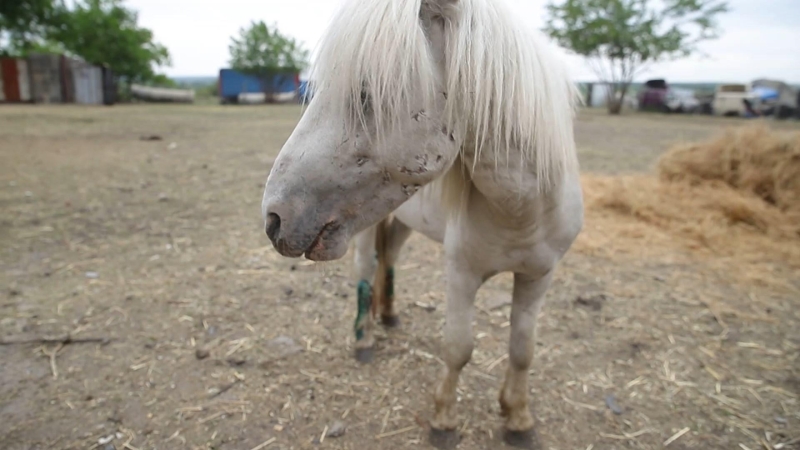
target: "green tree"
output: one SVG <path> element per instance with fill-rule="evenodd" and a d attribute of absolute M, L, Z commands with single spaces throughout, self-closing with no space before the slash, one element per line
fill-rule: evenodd
<path fill-rule="evenodd" d="M 56 6 L 54 0 L 1 0 L 0 5 L 0 54 L 13 56 L 22 55 L 30 51 L 52 46 L 45 39 L 46 31 L 53 22 L 56 11 Z"/>
<path fill-rule="evenodd" d="M 70 9 L 63 2 L 59 5 L 53 27 L 48 34 L 49 40 L 59 43 L 68 52 L 79 56 L 91 64 L 109 66 L 124 83 L 137 83 L 157 80 L 156 67 L 170 64 L 169 52 L 164 46 L 154 41 L 153 33 L 148 29 L 138 26 L 138 13 L 125 7 L 122 0 L 77 0 Z"/>
<path fill-rule="evenodd" d="M 610 114 L 619 114 L 628 88 L 636 75 L 647 69 L 649 65 L 655 62 L 686 57 L 699 51 L 698 44 L 703 41 L 717 38 L 719 34 L 717 17 L 728 10 L 725 0 L 566 0 L 557 3 L 551 0 L 547 5 L 548 23 L 544 31 L 561 45 L 585 58 L 592 69 L 601 81 L 610 84 L 608 107 Z"/>
<path fill-rule="evenodd" d="M 302 44 L 293 38 L 283 34 L 278 30 L 276 25 L 270 27 L 262 21 L 254 22 L 247 28 L 241 28 L 238 37 L 232 37 L 229 47 L 230 55 L 230 65 L 235 69 L 261 78 L 267 95 L 272 94 L 272 89 L 278 86 L 286 77 L 293 76 L 307 67 L 309 52 L 303 48 Z"/>

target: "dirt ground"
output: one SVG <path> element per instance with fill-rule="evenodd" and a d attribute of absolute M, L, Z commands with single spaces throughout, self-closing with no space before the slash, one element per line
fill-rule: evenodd
<path fill-rule="evenodd" d="M 440 248 L 419 235 L 412 236 L 398 264 L 396 286 L 401 328 L 381 333 L 375 362 L 364 367 L 352 358 L 355 289 L 351 259 L 322 264 L 285 259 L 272 250 L 262 228 L 259 203 L 270 164 L 300 116 L 297 106 L 247 107 L 158 105 L 85 108 L 68 106 L 0 107 L 0 391 L 0 449 L 374 449 L 429 448 L 426 425 L 432 413 L 431 393 L 442 363 L 438 359 L 444 288 Z M 540 320 L 538 348 L 530 379 L 537 449 L 800 449 L 800 287 L 798 270 L 767 258 L 763 261 L 781 285 L 747 284 L 679 243 L 623 253 L 616 248 L 636 248 L 636 241 L 602 240 L 616 224 L 589 211 L 585 231 L 559 269 Z M 503 275 L 492 280 L 479 291 L 475 353 L 459 384 L 460 449 L 504 449 L 497 396 L 505 366 L 511 277 Z M 658 155 L 674 142 L 702 139 L 739 120 L 653 115 L 614 117 L 584 111 L 576 129 L 583 171 L 609 175 L 649 171 Z M 57 342 L 69 333 L 73 342 Z"/>

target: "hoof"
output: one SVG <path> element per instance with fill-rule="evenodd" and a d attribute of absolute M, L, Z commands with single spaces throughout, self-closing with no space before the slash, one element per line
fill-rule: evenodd
<path fill-rule="evenodd" d="M 370 347 L 364 348 L 356 348 L 355 353 L 355 358 L 358 362 L 366 364 L 372 362 L 374 358 L 374 348 Z"/>
<path fill-rule="evenodd" d="M 434 428 L 430 428 L 429 441 L 432 446 L 440 450 L 451 450 L 456 448 L 460 442 L 461 438 L 459 434 L 456 430 L 442 430 Z"/>
<path fill-rule="evenodd" d="M 381 318 L 381 322 L 385 327 L 390 328 L 397 328 L 400 324 L 399 316 L 395 315 L 383 316 L 382 314 Z"/>
<path fill-rule="evenodd" d="M 539 448 L 537 435 L 534 429 L 524 431 L 517 431 L 505 430 L 504 435 L 504 440 L 506 444 L 512 447 L 529 450 L 538 450 Z"/>

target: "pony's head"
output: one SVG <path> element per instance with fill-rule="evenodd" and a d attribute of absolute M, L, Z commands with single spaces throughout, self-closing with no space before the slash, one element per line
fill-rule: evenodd
<path fill-rule="evenodd" d="M 401 1 L 395 0 L 351 0 L 344 6 L 323 39 L 317 63 L 311 76 L 313 97 L 298 124 L 278 155 L 267 181 L 262 204 L 267 233 L 277 250 L 284 256 L 296 257 L 303 255 L 312 260 L 338 259 L 344 255 L 351 237 L 393 211 L 423 186 L 440 176 L 452 165 L 459 148 L 444 120 L 445 90 L 443 72 L 445 13 L 450 0 Z"/>
<path fill-rule="evenodd" d="M 572 86 L 564 76 L 558 61 L 549 60 L 536 41 L 531 40 L 497 0 L 347 0 L 323 37 L 309 84 L 313 96 L 298 124 L 279 153 L 267 181 L 262 203 L 266 231 L 275 248 L 284 256 L 297 257 L 303 255 L 312 260 L 331 260 L 343 257 L 352 236 L 388 215 L 422 187 L 453 169 L 465 142 L 480 155 L 481 149 L 516 149 L 522 161 L 531 161 L 543 185 L 549 184 L 572 165 Z"/>

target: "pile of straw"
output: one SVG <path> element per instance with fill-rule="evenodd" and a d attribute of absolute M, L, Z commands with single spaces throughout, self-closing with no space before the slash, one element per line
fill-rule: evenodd
<path fill-rule="evenodd" d="M 737 190 L 756 195 L 768 204 L 776 206 L 783 211 L 800 210 L 800 132 L 782 133 L 771 130 L 764 124 L 728 130 L 721 135 L 706 142 L 679 146 L 671 150 L 660 159 L 658 167 L 660 179 L 670 182 L 686 181 L 694 185 L 711 181 L 720 181 Z"/>
<path fill-rule="evenodd" d="M 589 232 L 595 241 L 644 256 L 649 247 L 673 246 L 680 241 L 693 251 L 735 262 L 774 262 L 800 269 L 800 132 L 780 133 L 761 125 L 729 130 L 706 142 L 678 146 L 665 153 L 658 163 L 658 177 L 645 175 L 617 177 L 583 176 Z M 621 217 L 632 219 L 626 223 L 618 223 Z"/>

